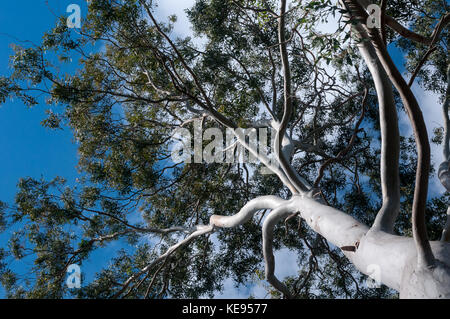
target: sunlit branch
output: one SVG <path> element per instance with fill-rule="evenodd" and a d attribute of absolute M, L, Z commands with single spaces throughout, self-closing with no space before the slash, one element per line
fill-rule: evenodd
<path fill-rule="evenodd" d="M 263 224 L 262 230 L 263 244 L 263 251 L 265 263 L 265 275 L 268 282 L 274 287 L 281 292 L 288 298 L 292 298 L 292 294 L 286 286 L 286 285 L 279 281 L 275 274 L 275 259 L 273 253 L 273 230 L 277 222 L 289 216 L 295 210 L 295 206 L 293 205 L 291 200 L 291 202 L 281 206 L 275 209 L 268 215 Z"/>
<path fill-rule="evenodd" d="M 426 226 L 425 216 L 425 212 L 428 190 L 428 180 L 430 169 L 430 148 L 426 126 L 420 107 L 414 95 L 392 60 L 381 40 L 378 30 L 373 28 L 369 28 L 363 23 L 368 20 L 368 15 L 360 5 L 357 0 L 344 0 L 352 15 L 358 18 L 369 35 L 379 59 L 389 77 L 398 91 L 411 122 L 416 142 L 418 157 L 416 173 L 416 187 L 415 187 L 412 213 L 413 233 L 418 255 L 418 266 L 431 267 L 435 264 L 434 256 L 429 243 Z"/>
<path fill-rule="evenodd" d="M 290 68 L 285 35 L 285 22 L 286 0 L 282 0 L 281 5 L 280 16 L 278 20 L 278 36 L 283 70 L 284 90 L 284 110 L 282 119 L 277 130 L 275 141 L 275 152 L 279 160 L 281 167 L 290 181 L 296 188 L 295 194 L 308 191 L 308 187 L 298 178 L 298 174 L 295 174 L 293 167 L 291 166 L 282 150 L 283 144 L 282 140 L 285 138 L 286 131 L 292 116 L 293 108 L 292 102 L 293 96 L 291 88 L 291 77 Z"/>
<path fill-rule="evenodd" d="M 443 105 L 444 130 L 443 147 L 443 154 L 444 160 L 439 167 L 438 172 L 438 176 L 442 185 L 446 188 L 447 191 L 450 191 L 450 152 L 449 148 L 450 138 L 450 120 L 449 116 L 450 94 L 450 66 L 448 66 L 447 71 L 447 85 L 446 94 Z M 447 220 L 442 233 L 441 241 L 450 242 L 450 206 L 447 210 Z"/>
<path fill-rule="evenodd" d="M 398 118 L 394 98 L 392 84 L 379 61 L 374 48 L 370 42 L 363 40 L 368 38 L 367 34 L 360 24 L 356 24 L 353 28 L 359 38 L 358 47 L 362 56 L 368 67 L 374 81 L 379 104 L 381 139 L 381 154 L 380 169 L 383 204 L 376 217 L 372 229 L 393 232 L 395 221 L 398 215 L 400 207 L 400 193 L 399 162 L 400 144 L 399 137 Z"/>

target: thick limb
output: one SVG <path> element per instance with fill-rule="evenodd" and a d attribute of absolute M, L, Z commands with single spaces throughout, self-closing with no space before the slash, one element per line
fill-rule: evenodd
<path fill-rule="evenodd" d="M 450 119 L 448 114 L 450 102 L 450 65 L 447 70 L 447 85 L 446 96 L 443 105 L 444 129 L 443 152 L 444 160 L 439 167 L 438 172 L 438 176 L 440 181 L 447 191 L 450 191 L 450 167 L 449 163 L 450 157 L 449 145 L 450 137 Z M 442 233 L 441 241 L 450 241 L 450 206 L 447 210 L 447 220 Z"/>
<path fill-rule="evenodd" d="M 210 219 L 210 224 L 222 228 L 231 228 L 236 227 L 243 224 L 252 218 L 255 213 L 260 210 L 267 209 L 274 209 L 286 203 L 287 201 L 275 196 L 269 196 L 265 196 L 259 197 L 248 202 L 237 214 L 230 216 L 213 215 Z"/>
<path fill-rule="evenodd" d="M 275 276 L 275 258 L 273 254 L 273 230 L 277 222 L 289 216 L 295 209 L 293 201 L 288 202 L 290 203 L 280 206 L 271 212 L 265 220 L 263 224 L 262 230 L 263 242 L 263 252 L 265 264 L 265 275 L 268 282 L 275 288 L 284 294 L 286 298 L 292 298 L 292 295 L 288 288 Z"/>
<path fill-rule="evenodd" d="M 291 85 L 291 77 L 289 61 L 286 42 L 285 32 L 286 0 L 281 0 L 281 6 L 280 15 L 278 19 L 278 37 L 283 70 L 284 92 L 284 110 L 282 119 L 276 134 L 275 143 L 275 152 L 282 168 L 290 182 L 295 186 L 296 190 L 293 194 L 297 194 L 301 192 L 305 192 L 310 189 L 301 181 L 291 165 L 290 165 L 289 160 L 282 151 L 283 144 L 282 141 L 285 136 L 287 128 L 292 116 L 293 109 L 293 105 L 292 101 L 293 97 Z"/>
<path fill-rule="evenodd" d="M 358 44 L 359 50 L 368 67 L 374 81 L 378 99 L 380 117 L 381 139 L 381 154 L 380 169 L 383 203 L 372 227 L 375 230 L 380 230 L 392 233 L 396 219 L 398 215 L 400 206 L 399 156 L 399 136 L 398 119 L 391 82 L 379 61 L 374 48 L 370 42 L 362 40 L 369 38 L 362 27 L 358 24 L 352 28 L 361 40 Z"/>
<path fill-rule="evenodd" d="M 343 254 L 355 265 L 357 269 L 366 275 L 370 275 L 374 266 L 379 269 L 380 281 L 387 286 L 400 292 L 400 298 L 450 298 L 450 268 L 448 262 L 450 255 L 450 244 L 437 241 L 430 243 L 437 261 L 433 269 L 416 267 L 417 251 L 414 239 L 390 234 L 381 231 L 375 232 L 369 232 L 369 228 L 356 220 L 349 215 L 331 207 L 323 205 L 309 196 L 294 196 L 295 209 L 300 212 L 301 218 L 315 231 L 321 235 L 329 242 L 338 247 L 345 247 L 354 246 L 355 250 L 342 250 Z M 447 261 L 445 263 L 439 261 Z"/>
<path fill-rule="evenodd" d="M 427 200 L 431 153 L 426 126 L 420 107 L 414 95 L 389 55 L 380 37 L 379 32 L 375 29 L 368 28 L 364 23 L 367 21 L 368 15 L 356 0 L 344 0 L 345 3 L 351 14 L 359 20 L 368 34 L 378 57 L 384 69 L 399 93 L 404 106 L 407 111 L 414 133 L 417 149 L 418 158 L 417 162 L 416 177 L 412 214 L 413 234 L 418 253 L 418 265 L 421 267 L 433 267 L 435 262 L 428 238 L 425 219 L 425 209 Z"/>

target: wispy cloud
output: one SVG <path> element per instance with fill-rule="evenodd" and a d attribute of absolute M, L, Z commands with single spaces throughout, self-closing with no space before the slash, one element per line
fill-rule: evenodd
<path fill-rule="evenodd" d="M 157 16 L 164 21 L 168 16 L 175 14 L 178 18 L 174 28 L 175 33 L 181 36 L 192 36 L 192 26 L 186 14 L 185 10 L 192 7 L 196 1 L 192 0 L 166 0 L 158 2 L 158 7 L 156 11 Z"/>

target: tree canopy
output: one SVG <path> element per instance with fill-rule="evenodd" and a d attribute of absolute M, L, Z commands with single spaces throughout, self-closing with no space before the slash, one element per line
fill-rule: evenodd
<path fill-rule="evenodd" d="M 344 212 L 365 225 L 374 225 L 387 232 L 389 217 L 395 234 L 420 240 L 420 212 L 422 208 L 430 241 L 440 240 L 445 221 L 449 194 L 428 194 L 416 181 L 432 179 L 438 171 L 433 160 L 427 173 L 420 135 L 396 134 L 398 117 L 416 114 L 397 85 L 388 66 L 389 48 L 398 48 L 402 55 L 393 59 L 398 68 L 404 62 L 406 77 L 445 100 L 448 95 L 448 6 L 445 0 L 394 0 L 377 2 L 381 9 L 381 27 L 361 31 L 367 16 L 361 13 L 370 1 L 337 1 L 233 0 L 197 0 L 187 12 L 194 36 L 185 38 L 173 32 L 177 17 L 156 17 L 157 0 L 91 0 L 80 29 L 67 27 L 65 16 L 42 37 L 41 45 L 15 46 L 11 61 L 12 73 L 0 78 L 0 103 L 16 97 L 32 108 L 47 105 L 48 118 L 41 124 L 52 129 L 71 128 L 78 149 L 80 178 L 74 186 L 60 176 L 48 181 L 24 177 L 18 182 L 15 203 L 3 203 L 0 208 L 0 231 L 11 233 L 7 247 L 0 248 L 0 281 L 10 298 L 194 298 L 215 295 L 228 277 L 240 284 L 270 280 L 267 290 L 271 297 L 318 298 L 396 298 L 397 292 L 384 284 L 378 290 L 366 286 L 366 278 L 346 256 L 358 247 L 336 246 L 297 211 L 280 212 L 280 223 L 269 219 L 278 213 L 275 199 L 265 197 L 266 208 L 254 199 L 270 195 L 283 200 L 306 194 L 322 204 Z M 277 162 L 272 166 L 259 157 L 257 162 L 177 163 L 172 160 L 175 130 L 185 128 L 193 133 L 195 122 L 208 129 L 275 128 L 274 143 L 269 148 Z M 118 247 L 88 280 L 83 272 L 81 289 L 69 289 L 66 284 L 67 270 L 72 263 L 82 266 L 105 247 Z M 298 256 L 298 276 L 276 279 L 270 269 L 283 260 L 270 261 L 271 251 L 286 248 Z M 376 51 L 384 69 L 380 75 L 391 79 L 383 96 L 365 57 Z M 252 215 L 232 228 L 211 215 L 232 216 L 252 209 Z M 430 141 L 448 148 L 446 127 L 436 127 Z M 14 259 L 32 260 L 32 265 L 22 273 L 14 269 Z M 249 152 L 248 139 L 236 137 L 235 145 L 223 145 L 234 151 L 240 142 Z M 339 21 L 334 29 L 321 30 L 327 20 Z M 391 143 L 383 152 L 383 126 Z M 391 98 L 394 106 L 384 109 L 382 98 Z M 65 66 L 76 64 L 76 72 L 65 72 Z M 203 139 L 203 147 L 212 141 Z M 418 170 L 424 175 L 416 179 Z"/>

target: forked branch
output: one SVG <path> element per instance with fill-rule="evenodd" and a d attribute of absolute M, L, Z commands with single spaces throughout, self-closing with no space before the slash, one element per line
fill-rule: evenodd
<path fill-rule="evenodd" d="M 286 0 L 281 0 L 281 6 L 280 15 L 278 19 L 278 37 L 283 70 L 284 92 L 284 110 L 282 119 L 276 134 L 275 143 L 275 152 L 279 160 L 281 167 L 292 184 L 295 186 L 296 190 L 293 194 L 297 194 L 300 192 L 305 192 L 309 190 L 307 186 L 299 179 L 296 173 L 283 152 L 282 151 L 282 141 L 285 135 L 293 113 L 293 97 L 291 85 L 291 78 L 290 67 L 285 34 Z"/>

